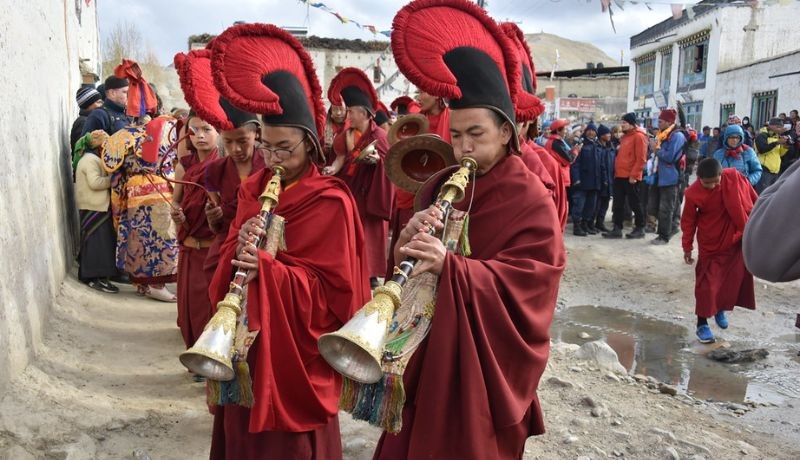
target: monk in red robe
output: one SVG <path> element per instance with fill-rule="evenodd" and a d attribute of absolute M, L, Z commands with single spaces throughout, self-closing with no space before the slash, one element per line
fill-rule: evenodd
<path fill-rule="evenodd" d="M 435 205 L 414 215 L 399 237 L 394 258 L 414 257 L 419 261 L 411 276 L 424 272 L 440 275 L 431 332 L 412 357 L 403 377 L 406 393 L 402 431 L 396 436 L 383 434 L 376 451 L 375 459 L 457 458 L 462 459 L 520 459 L 528 436 L 544 432 L 544 423 L 536 392 L 549 352 L 549 329 L 565 259 L 562 235 L 550 193 L 514 152 L 518 150 L 514 108 L 509 91 L 518 85 L 512 53 L 502 51 L 506 42 L 499 27 L 472 2 L 423 0 L 410 3 L 400 10 L 393 23 L 392 46 L 397 64 L 416 86 L 437 96 L 450 98 L 450 131 L 456 158 L 471 157 L 478 163 L 477 179 L 466 188 L 466 198 L 455 206 L 462 210 L 470 209 L 468 234 L 472 255 L 462 256 L 447 252 L 441 241 L 427 233 L 427 223 L 442 230 L 442 213 Z"/>
<path fill-rule="evenodd" d="M 534 129 L 538 126 L 538 117 L 546 110 L 540 99 L 536 96 L 537 82 L 533 56 L 522 31 L 515 23 L 507 22 L 501 24 L 501 28 L 511 42 L 520 60 L 521 77 L 519 83 L 517 98 L 514 102 L 516 119 L 520 135 L 521 157 L 531 171 L 535 173 L 552 193 L 560 223 L 563 231 L 566 227 L 567 209 L 566 191 L 561 169 L 558 163 L 545 149 L 534 142 L 528 136 L 532 125 Z"/>
<path fill-rule="evenodd" d="M 715 339 L 706 319 L 713 316 L 718 326 L 723 330 L 729 326 L 724 311 L 730 311 L 736 306 L 754 310 L 756 306 L 753 277 L 744 264 L 742 248 L 742 239 L 745 226 L 756 199 L 757 195 L 747 179 L 734 169 L 723 169 L 717 159 L 709 158 L 699 162 L 697 172 L 698 180 L 686 189 L 684 210 L 681 218 L 682 240 L 685 263 L 692 264 L 693 241 L 697 235 L 698 253 L 695 290 L 697 323 L 697 336 L 702 343 L 713 343 Z"/>
<path fill-rule="evenodd" d="M 406 100 L 396 99 L 399 107 L 406 107 L 406 113 L 423 113 L 429 122 L 428 133 L 437 135 L 450 144 L 449 121 L 449 109 L 443 99 L 432 96 L 421 90 L 418 95 L 418 107 L 413 106 L 409 101 L 416 102 L 410 99 Z M 395 196 L 394 209 L 390 220 L 389 227 L 391 235 L 390 248 L 394 248 L 399 234 L 413 215 L 414 194 L 399 188 L 395 188 Z M 387 277 L 388 279 L 395 265 L 393 251 L 389 251 L 387 263 Z"/>
<path fill-rule="evenodd" d="M 265 235 L 265 223 L 258 215 L 261 208 L 259 197 L 273 173 L 269 168 L 254 173 L 240 186 L 236 214 L 221 252 L 220 262 L 210 287 L 212 301 L 219 301 L 227 292 L 234 269 L 248 269 L 247 287 L 248 330 L 260 331 L 246 356 L 252 378 L 254 403 L 250 409 L 236 405 L 215 406 L 211 459 L 342 459 L 337 407 L 342 381 L 319 354 L 316 344 L 319 335 L 339 329 L 369 297 L 364 252 L 364 238 L 353 198 L 342 180 L 319 174 L 318 167 L 324 164 L 318 133 L 323 132 L 324 114 L 320 88 L 309 56 L 296 39 L 275 25 L 247 24 L 229 28 L 215 40 L 214 66 L 222 71 L 217 81 L 221 93 L 244 109 L 263 114 L 263 146 L 271 166 L 283 166 L 282 188 L 275 214 L 285 218 L 285 248 L 274 257 L 253 245 L 251 235 Z M 263 100 L 262 94 L 270 94 L 273 102 Z"/>
<path fill-rule="evenodd" d="M 212 309 L 208 294 L 207 281 L 203 269 L 208 250 L 215 236 L 208 225 L 205 212 L 208 196 L 202 187 L 179 183 L 175 185 L 173 196 L 173 206 L 172 217 L 178 228 L 178 238 L 181 244 L 178 263 L 177 288 L 178 325 L 187 348 L 191 347 L 200 335 L 211 316 Z M 217 159 L 217 141 L 218 133 L 214 127 L 197 116 L 190 116 L 187 123 L 190 134 L 188 140 L 191 146 L 189 154 L 180 158 L 181 172 L 179 179 L 187 182 L 202 183 L 208 163 Z"/>
<path fill-rule="evenodd" d="M 206 209 L 206 213 L 209 225 L 216 235 L 208 253 L 205 264 L 205 272 L 209 281 L 213 275 L 219 262 L 220 248 L 226 237 L 231 223 L 236 213 L 238 189 L 242 181 L 266 167 L 264 152 L 255 146 L 260 135 L 260 122 L 255 118 L 243 117 L 240 124 L 234 129 L 221 132 L 225 156 L 210 163 L 206 169 L 205 182 L 209 191 L 215 194 L 218 198 L 216 204 L 208 203 Z"/>
<path fill-rule="evenodd" d="M 337 104 L 343 102 L 347 107 L 350 128 L 337 136 L 333 145 L 336 155 L 344 160 L 341 168 L 336 175 L 347 184 L 356 201 L 364 230 L 366 240 L 367 262 L 371 285 L 378 287 L 378 277 L 384 276 L 386 269 L 386 245 L 388 237 L 388 222 L 391 216 L 395 190 L 393 185 L 385 174 L 384 159 L 389 147 L 386 132 L 377 126 L 374 120 L 377 106 L 377 95 L 370 81 L 363 72 L 355 68 L 345 68 L 332 80 L 328 93 L 329 100 Z M 359 158 L 360 153 L 372 143 L 376 152 L 362 159 Z"/>

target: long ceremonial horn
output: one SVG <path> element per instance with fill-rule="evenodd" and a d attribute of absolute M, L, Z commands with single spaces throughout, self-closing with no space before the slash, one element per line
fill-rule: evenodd
<path fill-rule="evenodd" d="M 245 299 L 244 282 L 247 277 L 249 270 L 239 268 L 236 272 L 230 285 L 229 291 L 217 305 L 217 311 L 205 327 L 201 335 L 192 347 L 181 354 L 179 358 L 182 364 L 192 372 L 212 380 L 223 381 L 233 380 L 235 374 L 232 363 L 234 339 L 238 316 L 242 313 L 242 305 Z M 285 170 L 282 166 L 273 166 L 274 173 L 259 198 L 262 204 L 259 215 L 264 222 L 269 222 L 270 212 L 278 205 L 281 188 L 280 182 Z M 259 247 L 266 238 L 253 235 L 253 244 Z"/>
<path fill-rule="evenodd" d="M 395 309 L 399 307 L 403 287 L 417 262 L 414 258 L 408 257 L 396 267 L 392 279 L 376 289 L 373 299 L 358 311 L 355 316 L 336 332 L 325 334 L 319 338 L 318 345 L 321 355 L 336 371 L 352 380 L 364 383 L 375 383 L 382 377 L 381 361 L 387 330 L 393 317 Z M 477 168 L 476 160 L 465 156 L 461 161 L 461 166 L 442 186 L 435 205 L 447 216 L 453 204 L 462 200 L 471 175 Z M 427 233 L 432 234 L 436 231 L 429 224 Z"/>
<path fill-rule="evenodd" d="M 385 163 L 386 174 L 393 183 L 398 187 L 409 192 L 414 193 L 434 174 L 450 166 L 457 165 L 452 146 L 437 136 L 425 134 L 405 138 L 392 145 L 386 156 Z"/>
<path fill-rule="evenodd" d="M 410 137 L 428 133 L 429 121 L 423 114 L 418 113 L 405 115 L 398 119 L 390 128 L 387 136 L 390 145 L 393 145 L 399 141 Z"/>

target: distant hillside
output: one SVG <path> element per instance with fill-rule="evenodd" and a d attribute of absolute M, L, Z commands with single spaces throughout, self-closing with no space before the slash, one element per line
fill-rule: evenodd
<path fill-rule="evenodd" d="M 586 64 L 590 62 L 595 63 L 601 62 L 607 67 L 619 66 L 618 58 L 612 58 L 595 46 L 589 43 L 575 41 L 555 35 L 546 33 L 525 34 L 525 36 L 532 52 L 537 72 L 550 71 L 555 61 L 557 48 L 560 56 L 557 70 L 569 70 L 586 68 Z"/>

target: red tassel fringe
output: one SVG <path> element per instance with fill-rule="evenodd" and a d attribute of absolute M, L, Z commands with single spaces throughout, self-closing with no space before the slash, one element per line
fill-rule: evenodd
<path fill-rule="evenodd" d="M 211 66 L 214 83 L 221 95 L 240 109 L 260 114 L 277 115 L 282 113 L 278 96 L 261 83 L 262 76 L 278 70 L 288 71 L 294 74 L 302 84 L 307 96 L 309 106 L 314 113 L 315 124 L 320 137 L 324 132 L 325 111 L 322 101 L 322 89 L 317 78 L 312 59 L 297 39 L 279 27 L 269 24 L 242 24 L 230 28 L 214 39 Z"/>

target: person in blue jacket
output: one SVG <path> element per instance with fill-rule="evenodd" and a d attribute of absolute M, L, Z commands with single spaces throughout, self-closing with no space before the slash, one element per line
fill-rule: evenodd
<path fill-rule="evenodd" d="M 611 198 L 613 195 L 613 187 L 615 172 L 616 147 L 613 142 L 611 129 L 600 123 L 597 133 L 601 155 L 601 180 L 594 220 L 594 228 L 599 232 L 606 232 L 610 231 L 605 225 L 606 216 Z M 592 223 L 591 221 L 587 224 L 591 228 Z"/>
<path fill-rule="evenodd" d="M 596 125 L 590 122 L 584 130 L 582 146 L 580 153 L 570 168 L 572 199 L 571 211 L 573 222 L 573 234 L 577 236 L 585 236 L 598 233 L 594 227 L 595 209 L 597 200 L 603 180 L 603 155 L 598 141 Z"/>
<path fill-rule="evenodd" d="M 657 141 L 653 146 L 657 162 L 655 167 L 657 176 L 656 187 L 650 192 L 656 192 L 658 205 L 657 217 L 658 221 L 657 228 L 657 236 L 651 243 L 657 245 L 667 244 L 673 234 L 673 214 L 678 203 L 679 180 L 685 166 L 684 146 L 687 140 L 685 136 L 676 123 L 677 111 L 669 108 L 660 112 L 658 122 L 659 132 L 657 136 Z"/>
<path fill-rule="evenodd" d="M 759 182 L 762 174 L 762 166 L 758 159 L 756 152 L 749 146 L 744 144 L 743 140 L 745 136 L 743 129 L 737 125 L 730 125 L 724 130 L 723 141 L 724 147 L 719 149 L 714 152 L 713 157 L 719 161 L 723 168 L 734 168 L 745 176 L 753 187 Z"/>

